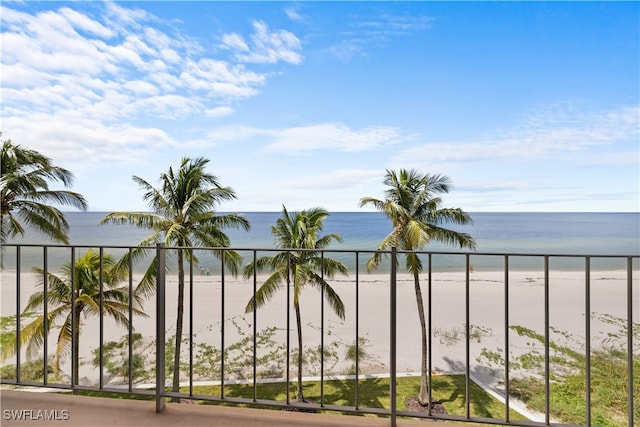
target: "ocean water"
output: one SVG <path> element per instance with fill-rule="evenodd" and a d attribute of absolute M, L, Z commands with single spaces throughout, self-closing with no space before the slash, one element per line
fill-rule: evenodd
<path fill-rule="evenodd" d="M 450 227 L 468 233 L 476 238 L 478 253 L 609 255 L 640 255 L 640 213 L 471 213 L 474 224 Z M 332 212 L 326 221 L 324 233 L 339 233 L 344 242 L 332 244 L 331 249 L 342 250 L 375 250 L 376 246 L 391 230 L 390 220 L 376 212 Z M 69 237 L 73 246 L 133 246 L 150 234 L 148 230 L 140 229 L 125 225 L 97 225 L 106 212 L 73 212 L 66 214 L 70 227 Z M 251 231 L 225 229 L 233 248 L 245 248 L 268 249 L 275 247 L 270 229 L 280 215 L 280 212 L 246 212 L 245 216 L 251 224 Z M 433 255 L 434 268 L 441 270 L 453 270 L 464 266 L 464 256 L 454 255 Z M 471 255 L 471 262 L 475 268 L 502 269 L 503 257 L 497 256 Z M 24 248 L 22 252 L 22 268 L 33 266 L 42 266 L 42 249 Z M 542 257 L 518 257 L 509 266 L 514 269 L 538 269 L 542 264 Z M 593 263 L 594 268 L 613 269 L 626 269 L 626 261 L 622 259 L 594 258 Z M 46 238 L 29 230 L 24 237 L 15 239 L 8 243 L 25 244 L 52 244 Z M 50 267 L 54 267 L 68 259 L 68 250 L 50 248 L 48 258 Z M 585 260 L 559 258 L 554 260 L 554 266 L 571 269 L 583 269 Z M 355 268 L 355 255 L 335 252 L 327 255 L 342 261 L 351 269 Z M 462 252 L 466 250 L 433 242 L 426 250 L 433 251 Z M 15 268 L 15 248 L 5 248 L 4 268 Z M 204 255 L 200 260 L 200 265 L 216 271 L 219 262 Z M 370 254 L 361 254 L 358 265 L 363 266 Z"/>

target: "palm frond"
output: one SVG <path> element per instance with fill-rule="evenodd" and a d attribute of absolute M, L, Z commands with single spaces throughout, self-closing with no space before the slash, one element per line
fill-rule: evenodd
<path fill-rule="evenodd" d="M 165 230 L 170 222 L 162 215 L 153 213 L 141 212 L 114 212 L 107 215 L 98 223 L 99 225 L 110 224 L 128 224 L 140 228 L 150 229 L 156 231 L 161 230 Z"/>
<path fill-rule="evenodd" d="M 25 223 L 53 239 L 64 243 L 68 243 L 68 238 L 66 234 L 69 227 L 64 215 L 56 208 L 40 203 L 28 200 L 22 200 L 13 204 L 16 215 Z"/>
<path fill-rule="evenodd" d="M 53 365 L 54 371 L 54 375 L 58 376 L 60 371 L 60 364 L 71 354 L 72 332 L 72 320 L 70 315 L 68 315 L 60 329 L 57 340 L 56 349 L 54 355 L 54 361 Z"/>
<path fill-rule="evenodd" d="M 423 266 L 422 262 L 418 255 L 414 252 L 406 253 L 406 267 L 409 272 L 414 273 L 418 273 L 422 272 Z"/>
<path fill-rule="evenodd" d="M 2 226 L 0 230 L 0 240 L 3 244 L 7 239 L 23 233 L 25 228 L 19 222 L 23 221 L 56 241 L 68 243 L 67 231 L 68 227 L 63 214 L 58 210 L 43 202 L 52 202 L 61 205 L 74 207 L 83 210 L 87 210 L 87 202 L 79 193 L 63 190 L 49 190 L 49 182 L 60 182 L 66 187 L 70 186 L 73 180 L 73 174 L 67 170 L 52 164 L 51 159 L 33 150 L 27 149 L 13 143 L 9 140 L 4 140 L 0 152 L 0 195 L 2 208 L 0 212 L 0 217 Z"/>
<path fill-rule="evenodd" d="M 273 297 L 273 296 L 284 282 L 286 282 L 286 271 L 278 270 L 269 276 L 257 290 L 255 295 L 250 300 L 245 308 L 245 312 L 249 313 L 262 306 Z"/>
<path fill-rule="evenodd" d="M 88 206 L 87 202 L 81 194 L 75 192 L 63 190 L 58 190 L 54 191 L 49 190 L 45 191 L 37 191 L 24 196 L 31 200 L 41 202 L 51 202 L 66 206 L 73 207 L 82 210 L 86 210 Z"/>
<path fill-rule="evenodd" d="M 345 307 L 343 302 L 340 297 L 337 293 L 330 285 L 327 281 L 321 278 L 321 276 L 314 274 L 309 283 L 323 290 L 325 299 L 335 313 L 339 316 L 341 320 L 345 320 Z"/>
<path fill-rule="evenodd" d="M 398 247 L 398 236 L 395 230 L 389 234 L 378 244 L 377 249 L 379 251 L 384 251 L 395 246 Z M 370 258 L 367 262 L 367 271 L 370 272 L 376 270 L 382 261 L 382 260 L 385 255 L 383 252 L 375 252 Z"/>

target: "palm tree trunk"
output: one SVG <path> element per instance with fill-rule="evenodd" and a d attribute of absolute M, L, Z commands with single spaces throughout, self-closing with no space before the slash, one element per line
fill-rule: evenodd
<path fill-rule="evenodd" d="M 73 309 L 77 312 L 75 313 L 74 326 L 73 324 L 74 330 L 72 337 L 73 343 L 73 348 L 75 360 L 72 361 L 73 369 L 73 381 L 75 381 L 71 386 L 79 384 L 79 353 L 80 319 L 80 315 L 82 311 L 82 307 L 77 307 Z M 74 389 L 74 393 L 76 392 Z"/>
<path fill-rule="evenodd" d="M 178 249 L 178 255 L 177 259 L 178 263 L 178 291 L 177 314 L 176 327 L 175 348 L 173 372 L 173 377 L 172 392 L 179 392 L 180 374 L 180 362 L 181 342 L 183 326 L 184 298 L 184 276 L 183 253 L 182 249 Z M 176 398 L 172 398 L 172 402 L 179 402 L 180 399 Z"/>
<path fill-rule="evenodd" d="M 302 337 L 301 316 L 300 311 L 300 307 L 297 302 L 294 306 L 295 310 L 297 327 L 298 347 L 298 375 L 297 390 L 297 394 L 296 398 L 298 402 L 303 402 L 304 400 L 302 382 L 302 370 L 303 358 Z"/>
<path fill-rule="evenodd" d="M 428 406 L 428 393 L 429 391 L 427 381 L 427 334 L 425 316 L 425 312 L 418 272 L 414 270 L 414 283 L 417 305 L 421 328 L 421 339 L 422 343 L 421 360 L 421 380 L 420 391 L 418 397 L 419 403 L 424 406 Z"/>

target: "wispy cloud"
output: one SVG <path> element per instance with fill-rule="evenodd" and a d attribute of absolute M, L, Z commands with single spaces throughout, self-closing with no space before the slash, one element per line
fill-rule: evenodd
<path fill-rule="evenodd" d="M 385 45 L 393 38 L 407 36 L 430 29 L 435 18 L 421 15 L 413 15 L 407 12 L 403 14 L 391 14 L 387 13 L 375 15 L 355 15 L 348 17 L 350 21 L 350 28 L 340 33 L 342 39 L 328 48 L 329 52 L 343 61 L 348 61 L 357 56 L 366 54 L 368 47 L 372 45 Z"/>
<path fill-rule="evenodd" d="M 354 129 L 342 123 L 327 122 L 309 125 L 278 129 L 245 127 L 228 127 L 214 130 L 209 133 L 209 137 L 213 140 L 222 141 L 241 141 L 259 137 L 268 141 L 263 147 L 264 151 L 279 152 L 293 155 L 316 151 L 361 152 L 374 150 L 382 146 L 398 144 L 414 138 L 416 136 L 404 134 L 397 128 L 382 126 L 371 126 L 359 129 Z"/>
<path fill-rule="evenodd" d="M 306 21 L 306 17 L 300 11 L 301 7 L 300 3 L 296 3 L 285 7 L 284 11 L 287 17 L 291 20 L 295 22 L 304 22 Z"/>
<path fill-rule="evenodd" d="M 244 63 L 264 63 L 271 64 L 276 63 L 281 61 L 292 64 L 300 64 L 303 58 L 301 54 L 301 41 L 292 33 L 285 30 L 270 31 L 267 25 L 261 21 L 253 21 L 254 32 L 250 37 L 250 42 L 245 41 L 244 37 L 236 33 L 226 34 L 222 37 L 222 48 L 234 51 L 237 60 Z"/>
<path fill-rule="evenodd" d="M 343 61 L 347 62 L 356 57 L 363 54 L 366 44 L 366 40 L 357 38 L 353 38 L 349 39 L 343 40 L 329 47 L 328 51 L 334 56 Z"/>
<path fill-rule="evenodd" d="M 532 160 L 556 153 L 577 152 L 595 146 L 612 144 L 621 141 L 627 141 L 640 136 L 640 107 L 632 106 L 609 111 L 591 112 L 572 111 L 568 109 L 549 108 L 530 115 L 518 126 L 504 130 L 500 130 L 473 141 L 452 141 L 428 142 L 401 151 L 394 159 L 394 163 L 409 164 L 423 164 L 427 162 L 481 162 L 489 160 Z"/>
<path fill-rule="evenodd" d="M 428 16 L 417 16 L 408 14 L 400 15 L 383 14 L 378 16 L 368 17 L 355 21 L 353 25 L 367 34 L 376 37 L 391 36 L 406 35 L 425 30 L 430 28 L 435 18 Z"/>
<path fill-rule="evenodd" d="M 334 150 L 348 152 L 358 152 L 371 150 L 382 145 L 397 144 L 406 138 L 399 130 L 391 127 L 375 126 L 354 130 L 343 124 L 337 123 L 323 123 L 314 125 L 295 127 L 281 130 L 274 133 L 275 141 L 267 146 L 267 150 L 295 153 L 318 150 Z"/>

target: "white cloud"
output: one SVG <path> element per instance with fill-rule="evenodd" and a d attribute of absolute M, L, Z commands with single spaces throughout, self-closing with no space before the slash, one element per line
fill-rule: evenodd
<path fill-rule="evenodd" d="M 360 39 L 351 39 L 347 40 L 343 40 L 335 45 L 329 47 L 329 52 L 334 56 L 345 62 L 350 60 L 354 57 L 363 54 L 364 50 L 365 44 L 364 40 Z"/>
<path fill-rule="evenodd" d="M 382 15 L 368 16 L 356 15 L 350 16 L 351 24 L 351 30 L 341 32 L 343 39 L 328 48 L 329 53 L 335 56 L 342 61 L 348 61 L 357 56 L 365 56 L 369 45 L 385 45 L 392 37 L 405 36 L 411 35 L 417 32 L 424 31 L 430 28 L 435 18 L 427 16 L 401 15 L 396 15 L 384 14 Z"/>
<path fill-rule="evenodd" d="M 31 13 L 0 6 L 0 26 L 2 33 L 2 81 L 0 92 L 4 135 L 23 144 L 56 155 L 60 161 L 104 161 L 123 161 L 175 143 L 166 131 L 147 124 L 158 118 L 167 122 L 185 118 L 224 117 L 234 113 L 236 101 L 257 95 L 266 82 L 269 71 L 262 66 L 259 72 L 249 68 L 250 64 L 233 64 L 215 56 L 217 52 L 202 47 L 210 40 L 194 40 L 174 27 L 143 10 L 109 3 L 79 3 L 77 7 L 72 6 Z M 300 63 L 300 41 L 288 31 L 270 31 L 264 23 L 255 23 L 249 52 L 253 62 L 272 63 L 278 61 Z"/>
<path fill-rule="evenodd" d="M 355 22 L 354 26 L 363 30 L 371 36 L 403 35 L 425 30 L 430 28 L 435 18 L 427 16 L 401 15 L 395 15 L 386 14 L 369 18 L 360 19 Z"/>
<path fill-rule="evenodd" d="M 611 144 L 617 141 L 636 139 L 640 136 L 640 107 L 626 107 L 604 112 L 578 112 L 565 110 L 561 114 L 555 107 L 529 116 L 519 127 L 497 132 L 474 141 L 459 141 L 426 143 L 401 151 L 394 159 L 395 163 L 411 165 L 426 162 L 434 163 L 441 162 L 481 162 L 489 160 L 509 159 L 514 160 L 531 160 L 557 153 L 579 151 L 594 146 Z"/>
<path fill-rule="evenodd" d="M 154 19 L 148 12 L 142 9 L 127 8 L 119 6 L 116 2 L 106 2 L 106 16 L 109 23 L 119 25 L 117 26 L 123 25 L 134 28 L 139 28 L 139 22 L 149 21 Z"/>
<path fill-rule="evenodd" d="M 299 3 L 288 6 L 286 7 L 285 7 L 284 11 L 287 17 L 291 20 L 297 22 L 305 22 L 306 18 L 299 12 L 300 7 Z"/>
<path fill-rule="evenodd" d="M 291 154 L 300 154 L 313 151 L 320 151 L 361 152 L 373 150 L 382 146 L 397 144 L 415 138 L 415 136 L 402 134 L 398 128 L 379 126 L 371 126 L 360 129 L 353 129 L 341 123 L 321 123 L 317 124 L 279 129 L 263 128 L 256 128 L 243 126 L 219 128 L 210 132 L 209 136 L 213 139 L 226 142 L 248 140 L 257 137 L 261 140 L 268 141 L 264 146 L 265 151 L 280 152 Z"/>
<path fill-rule="evenodd" d="M 63 8 L 58 12 L 66 18 L 72 27 L 103 38 L 108 38 L 115 35 L 110 29 L 99 23 L 78 12 L 68 8 Z"/>
<path fill-rule="evenodd" d="M 358 152 L 371 150 L 383 145 L 396 144 L 408 138 L 401 134 L 399 130 L 395 128 L 379 126 L 372 126 L 358 130 L 354 130 L 341 123 L 322 123 L 320 124 L 296 127 L 275 131 L 272 135 L 275 141 L 267 146 L 268 150 L 292 153 L 299 153 L 317 150 L 334 150 L 348 152 Z"/>
<path fill-rule="evenodd" d="M 5 135 L 20 144 L 39 151 L 48 156 L 55 159 L 58 164 L 62 163 L 69 167 L 68 163 L 74 164 L 75 168 L 81 169 L 97 162 L 135 163 L 146 156 L 148 152 L 178 145 L 165 131 L 157 128 L 138 128 L 125 124 L 119 124 L 107 125 L 101 122 L 84 118 L 79 121 L 72 121 L 56 115 L 46 114 L 35 114 L 24 118 L 13 117 L 4 120 L 3 126 L 12 130 L 11 135 Z M 33 122 L 39 123 L 37 127 L 33 127 Z"/>
<path fill-rule="evenodd" d="M 250 50 L 248 45 L 240 34 L 232 33 L 223 35 L 222 41 L 223 47 L 233 50 L 240 51 L 244 52 Z"/>
<path fill-rule="evenodd" d="M 234 109 L 230 107 L 214 107 L 216 108 L 211 108 L 206 110 L 205 113 L 206 116 L 216 118 L 228 116 L 234 113 Z"/>
<path fill-rule="evenodd" d="M 229 97 L 247 97 L 256 95 L 257 91 L 256 87 L 263 85 L 266 79 L 264 75 L 248 71 L 242 66 L 232 66 L 225 62 L 208 58 L 203 58 L 198 61 L 189 61 L 186 65 L 183 72 L 179 75 L 179 85 L 190 91 L 197 90 L 201 90 L 210 96 Z"/>
<path fill-rule="evenodd" d="M 243 37 L 235 33 L 225 34 L 222 38 L 222 42 L 221 47 L 235 52 L 235 56 L 239 62 L 250 63 L 272 64 L 281 61 L 292 64 L 299 64 L 302 62 L 301 47 L 301 42 L 293 33 L 283 30 L 270 31 L 267 25 L 261 21 L 253 21 L 254 32 L 250 37 L 251 43 L 246 42 Z"/>
<path fill-rule="evenodd" d="M 147 95 L 150 96 L 157 95 L 160 89 L 156 86 L 146 81 L 140 80 L 131 80 L 123 84 L 123 88 L 131 91 L 137 96 L 143 96 Z"/>
<path fill-rule="evenodd" d="M 196 114 L 204 109 L 202 104 L 196 99 L 190 97 L 174 94 L 165 94 L 162 95 L 147 97 L 134 101 L 131 106 L 134 111 L 145 110 L 147 114 L 151 114 L 157 117 L 165 119 L 173 119 L 188 116 L 192 114 Z"/>

